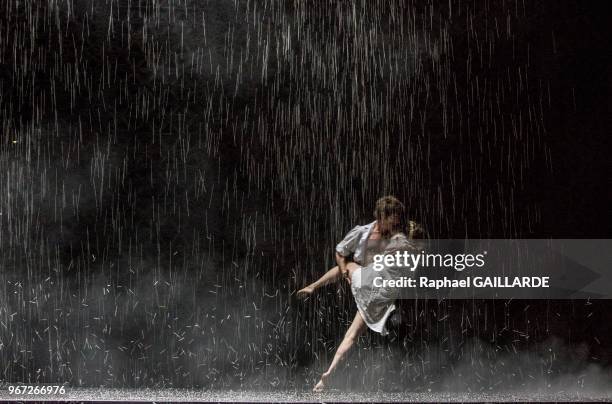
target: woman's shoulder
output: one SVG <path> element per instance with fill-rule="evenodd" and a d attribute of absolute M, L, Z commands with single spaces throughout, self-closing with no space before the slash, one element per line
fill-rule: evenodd
<path fill-rule="evenodd" d="M 408 239 L 406 235 L 402 232 L 399 232 L 395 234 L 389 239 L 393 240 L 400 241 L 408 241 Z"/>
<path fill-rule="evenodd" d="M 409 241 L 405 234 L 400 232 L 395 234 L 389 239 L 388 248 L 394 250 L 406 245 L 410 242 Z"/>
<path fill-rule="evenodd" d="M 416 247 L 415 243 L 406 236 L 406 234 L 399 232 L 392 236 L 386 249 L 392 251 L 405 250 L 414 250 Z"/>

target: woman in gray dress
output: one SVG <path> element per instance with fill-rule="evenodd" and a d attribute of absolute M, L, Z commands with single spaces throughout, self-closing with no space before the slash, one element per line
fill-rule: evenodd
<path fill-rule="evenodd" d="M 400 276 L 399 268 L 386 266 L 383 271 L 372 271 L 373 255 L 380 253 L 387 254 L 412 248 L 407 236 L 403 233 L 405 212 L 404 205 L 394 196 L 384 196 L 377 201 L 374 213 L 376 220 L 371 223 L 353 228 L 336 247 L 336 261 L 338 265 L 331 269 L 318 280 L 297 292 L 298 297 L 304 298 L 311 294 L 318 288 L 345 278 L 349 283 L 358 309 L 354 319 L 346 333 L 327 371 L 323 373 L 320 380 L 313 389 L 316 393 L 324 389 L 329 378 L 354 344 L 360 334 L 368 328 L 383 335 L 388 334 L 385 324 L 391 313 L 396 309 L 395 302 L 397 295 L 397 289 L 375 288 L 371 281 L 374 274 L 390 279 Z M 411 222 L 414 229 L 416 224 Z"/>

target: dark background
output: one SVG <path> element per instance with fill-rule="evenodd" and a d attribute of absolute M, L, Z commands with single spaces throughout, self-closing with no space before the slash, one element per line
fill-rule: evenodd
<path fill-rule="evenodd" d="M 193 386 L 215 388 L 308 388 L 327 364 L 356 310 L 346 285 L 328 287 L 306 302 L 295 301 L 292 292 L 331 266 L 333 245 L 355 224 L 370 222 L 375 199 L 393 193 L 408 205 L 411 217 L 423 223 L 434 238 L 609 238 L 610 72 L 609 1 L 567 1 L 363 2 L 328 5 L 312 2 L 153 1 L 65 2 L 6 1 L 0 7 L 0 113 L 3 121 L 0 148 L 0 364 L 0 380 L 118 386 Z M 334 383 L 354 389 L 481 390 L 508 388 L 597 388 L 609 381 L 611 319 L 608 301 L 499 301 L 403 301 L 403 327 L 388 339 L 367 333 Z"/>

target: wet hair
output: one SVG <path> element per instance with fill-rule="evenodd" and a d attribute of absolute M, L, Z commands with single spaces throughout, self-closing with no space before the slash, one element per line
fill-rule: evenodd
<path fill-rule="evenodd" d="M 412 240 L 419 239 L 423 239 L 427 238 L 426 232 L 425 231 L 422 225 L 414 221 L 410 220 L 408 223 L 408 228 L 407 235 L 408 239 Z"/>
<path fill-rule="evenodd" d="M 405 215 L 405 208 L 402 202 L 400 202 L 395 196 L 387 195 L 389 196 L 384 196 L 378 199 L 375 206 L 374 215 L 377 220 L 380 220 L 392 216 L 398 216 L 402 220 Z"/>

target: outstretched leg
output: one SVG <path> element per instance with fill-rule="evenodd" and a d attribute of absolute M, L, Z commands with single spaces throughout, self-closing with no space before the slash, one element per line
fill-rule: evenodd
<path fill-rule="evenodd" d="M 302 289 L 297 292 L 296 295 L 301 298 L 305 298 L 314 292 L 318 288 L 337 281 L 341 278 L 341 272 L 339 267 L 335 266 L 326 272 L 323 276 L 313 283 Z"/>
<path fill-rule="evenodd" d="M 344 359 L 347 353 L 355 343 L 359 335 L 360 335 L 366 330 L 367 326 L 358 310 L 353 321 L 346 333 L 343 340 L 337 350 L 330 366 L 326 372 L 322 374 L 320 381 L 314 387 L 312 391 L 319 392 L 325 389 L 327 380 L 335 370 L 340 362 Z"/>

